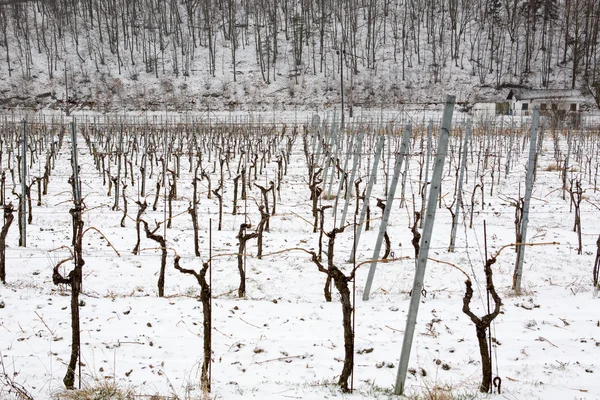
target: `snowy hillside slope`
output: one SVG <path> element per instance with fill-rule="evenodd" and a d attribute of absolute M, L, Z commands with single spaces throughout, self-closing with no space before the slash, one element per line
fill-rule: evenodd
<path fill-rule="evenodd" d="M 327 110 L 345 103 L 346 110 L 354 105 L 369 109 L 396 107 L 402 104 L 440 102 L 446 92 L 455 92 L 459 104 L 503 100 L 511 86 L 543 88 L 580 88 L 594 92 L 600 76 L 598 44 L 600 4 L 590 0 L 574 2 L 555 0 L 544 2 L 484 2 L 473 0 L 443 2 L 387 0 L 298 2 L 284 1 L 186 1 L 176 2 L 142 0 L 103 2 L 99 0 L 77 1 L 54 0 L 50 2 L 4 0 L 0 2 L 0 107 L 63 108 L 67 96 L 70 109 L 91 109 L 100 111 L 145 110 Z"/>

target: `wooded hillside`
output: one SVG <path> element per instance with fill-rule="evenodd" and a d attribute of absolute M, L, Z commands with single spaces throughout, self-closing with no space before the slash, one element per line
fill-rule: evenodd
<path fill-rule="evenodd" d="M 441 91 L 456 90 L 459 101 L 475 101 L 483 89 L 487 96 L 502 87 L 516 85 L 539 88 L 583 88 L 598 94 L 600 78 L 600 1 L 594 0 L 292 0 L 0 0 L 0 77 L 4 78 L 0 90 L 5 103 L 46 93 L 36 101 L 50 103 L 64 99 L 65 75 L 71 87 L 69 98 L 74 103 L 87 102 L 89 107 L 159 108 L 166 103 L 186 108 L 267 102 L 294 105 L 339 104 L 342 78 L 351 101 L 367 106 L 395 105 L 400 103 L 439 100 Z"/>

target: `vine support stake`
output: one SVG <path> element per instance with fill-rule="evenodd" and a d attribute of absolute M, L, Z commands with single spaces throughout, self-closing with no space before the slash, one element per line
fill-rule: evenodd
<path fill-rule="evenodd" d="M 522 218 L 521 233 L 521 243 L 525 243 L 527 238 L 527 233 L 528 217 L 534 177 L 534 168 L 536 157 L 537 135 L 537 128 L 539 117 L 539 106 L 535 105 L 532 120 L 528 164 L 526 176 L 526 184 Z M 521 291 L 521 285 L 523 265 L 525 250 L 525 246 L 517 246 L 517 256 L 513 279 L 513 290 L 519 295 Z"/>
<path fill-rule="evenodd" d="M 210 319 L 211 329 L 212 329 L 212 267 L 213 263 L 212 256 L 212 217 L 209 220 L 209 303 L 211 312 Z M 212 358 L 213 357 L 209 358 L 208 371 L 208 384 L 210 389 L 212 382 Z M 212 351 L 212 330 L 211 330 L 210 341 L 210 347 Z"/>
<path fill-rule="evenodd" d="M 451 231 L 451 236 L 449 248 L 449 252 L 454 252 L 455 248 L 456 237 L 460 210 L 460 206 L 462 201 L 462 188 L 463 182 L 466 166 L 466 162 L 468 151 L 468 145 L 469 137 L 471 129 L 471 121 L 472 120 L 468 119 L 466 125 L 465 134 L 463 144 L 463 153 L 461 159 L 459 179 L 457 189 L 455 209 L 454 218 Z"/>
<path fill-rule="evenodd" d="M 325 134 L 327 133 L 327 129 L 323 132 L 323 136 L 322 141 L 319 142 L 322 152 L 317 154 L 317 161 L 316 165 L 320 165 L 320 159 L 321 153 L 323 156 L 324 169 L 323 178 L 323 182 L 327 181 L 330 158 L 332 153 L 331 148 L 334 142 L 334 137 L 336 136 L 337 132 L 336 117 L 334 112 L 332 127 L 326 142 L 325 141 Z"/>
<path fill-rule="evenodd" d="M 26 242 L 27 207 L 27 186 L 26 182 L 27 170 L 27 162 L 26 158 L 27 152 L 27 123 L 25 119 L 22 120 L 21 161 L 21 190 L 20 215 L 21 221 L 20 228 L 20 238 L 19 245 L 22 247 L 27 247 Z"/>
<path fill-rule="evenodd" d="M 343 142 L 342 144 L 343 137 L 341 134 L 340 137 L 335 139 L 334 144 L 335 151 L 332 159 L 339 161 L 339 153 L 342 148 L 343 150 Z M 327 199 L 331 198 L 331 194 L 333 182 L 335 174 L 334 172 L 331 173 L 329 182 L 327 194 Z M 344 164 L 344 171 L 346 171 L 349 158 L 350 154 L 349 155 L 350 150 L 349 149 L 346 153 Z M 350 143 L 347 148 L 350 149 L 352 146 L 353 137 L 351 137 Z M 343 182 L 343 178 L 340 181 L 340 187 Z M 339 190 L 338 191 L 338 197 L 339 195 Z"/>
<path fill-rule="evenodd" d="M 350 259 L 349 262 L 354 264 L 357 245 L 358 245 L 365 220 L 366 213 L 368 206 L 374 182 L 376 181 L 377 170 L 379 162 L 382 152 L 384 141 L 384 136 L 380 135 L 378 139 L 375 156 L 372 167 L 369 180 L 366 191 L 357 228 L 356 237 L 354 241 Z"/>
<path fill-rule="evenodd" d="M 344 176 L 342 176 L 339 182 L 338 187 L 336 198 L 332 208 L 334 227 L 335 224 L 339 200 L 340 195 L 344 182 Z M 343 168 L 344 174 L 347 170 L 348 165 L 350 154 L 352 151 L 354 143 L 354 136 L 351 136 L 347 144 L 346 155 Z M 330 182 L 329 189 L 327 195 L 327 199 L 331 199 L 331 181 Z M 347 185 L 350 184 L 349 181 L 345 181 Z M 334 174 L 331 175 L 331 180 L 333 179 Z"/>
<path fill-rule="evenodd" d="M 564 201 L 566 198 L 566 192 L 567 178 L 569 166 L 569 161 L 571 152 L 572 142 L 572 127 L 569 131 L 567 140 L 568 146 L 566 157 L 564 162 L 564 166 L 562 176 L 562 182 L 563 186 L 562 191 L 562 197 Z"/>
<path fill-rule="evenodd" d="M 428 187 L 429 166 L 430 162 L 432 146 L 432 140 L 433 122 L 431 118 L 428 123 L 427 134 L 427 150 L 425 166 L 425 171 L 423 184 L 422 191 L 422 196 L 421 215 L 424 216 L 426 207 L 426 202 Z M 421 218 L 419 224 L 419 228 L 423 227 L 423 218 Z"/>
<path fill-rule="evenodd" d="M 377 262 L 386 230 L 389 218 L 392 208 L 393 201 L 399 178 L 400 171 L 402 167 L 403 160 L 407 155 L 410 140 L 411 126 L 412 125 L 408 124 L 405 127 L 400 149 L 400 152 L 396 158 L 393 176 L 387 196 L 386 205 L 382 218 L 376 242 L 368 275 L 363 294 L 363 301 L 369 300 L 370 292 L 377 265 Z"/>
<path fill-rule="evenodd" d="M 75 195 L 74 193 L 76 205 L 80 206 L 81 200 L 80 183 L 78 173 L 79 171 L 78 167 L 77 152 L 77 146 L 76 123 L 74 117 L 71 123 L 71 130 L 72 152 L 72 165 L 73 169 L 74 179 Z"/>
<path fill-rule="evenodd" d="M 123 153 L 123 123 L 120 124 L 119 141 L 119 146 L 117 160 L 117 179 L 115 185 L 115 205 L 114 209 L 118 211 L 119 205 L 119 191 L 121 176 L 121 168 Z"/>
<path fill-rule="evenodd" d="M 456 99 L 454 95 L 448 95 L 446 98 L 437 150 L 437 154 L 434 161 L 434 167 L 424 224 L 414 281 L 405 331 L 394 391 L 396 395 L 400 395 L 404 393 L 406 377 L 418 311 L 421 298 L 421 294 L 433 227 L 437 206 L 437 201 L 439 196 L 445 159 L 448 147 L 449 135 L 451 129 L 452 117 Z"/>
<path fill-rule="evenodd" d="M 351 195 L 352 193 L 352 187 L 356 173 L 358 162 L 362 152 L 363 133 L 360 133 L 359 136 L 355 154 L 354 153 L 354 158 L 352 170 L 349 181 L 348 180 L 346 184 L 347 186 L 346 190 L 347 194 L 345 201 L 341 219 L 340 222 L 340 228 L 344 226 L 346 222 L 346 218 Z M 350 146 L 348 149 L 349 153 L 353 150 Z M 339 198 L 341 190 L 339 189 L 337 198 Z M 358 192 L 356 196 L 356 201 L 358 201 Z M 343 182 L 343 176 L 342 179 Z M 334 223 L 335 226 L 335 220 Z"/>

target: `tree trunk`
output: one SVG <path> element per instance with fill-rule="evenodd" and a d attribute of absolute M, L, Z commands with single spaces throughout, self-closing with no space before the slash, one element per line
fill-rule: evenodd
<path fill-rule="evenodd" d="M 5 257 L 6 249 L 6 237 L 8 233 L 10 227 L 14 219 L 13 211 L 14 211 L 12 204 L 4 205 L 4 224 L 0 233 L 0 280 L 2 283 L 6 283 L 6 255 Z"/>
<path fill-rule="evenodd" d="M 142 203 L 138 201 L 135 203 L 139 206 L 138 211 L 136 219 L 136 229 L 137 241 L 135 246 L 133 250 L 133 254 L 136 255 L 139 253 L 141 240 L 140 229 L 141 217 L 143 214 L 148 205 L 145 200 L 143 203 Z"/>
<path fill-rule="evenodd" d="M 164 291 L 165 275 L 167 255 L 166 241 L 163 236 L 156 234 L 156 232 L 159 228 L 161 223 L 158 223 L 154 231 L 150 231 L 148 224 L 145 220 L 141 220 L 144 226 L 146 237 L 156 242 L 160 245 L 161 253 L 161 266 L 159 272 L 159 276 L 157 285 L 158 289 L 159 297 L 164 297 Z"/>
<path fill-rule="evenodd" d="M 350 298 L 350 291 L 348 285 L 348 278 L 336 267 L 329 267 L 329 276 L 332 276 L 337 290 L 340 294 L 340 301 L 342 305 L 344 340 L 344 352 L 345 354 L 342 372 L 338 380 L 338 384 L 344 392 L 349 392 L 348 380 L 353 371 L 354 361 L 354 333 L 352 327 L 352 306 Z"/>
<path fill-rule="evenodd" d="M 481 366 L 482 368 L 482 381 L 480 387 L 480 391 L 483 393 L 488 393 L 490 390 L 492 382 L 492 368 L 490 355 L 488 345 L 486 332 L 488 328 L 481 325 L 476 325 L 476 333 L 482 362 Z"/>

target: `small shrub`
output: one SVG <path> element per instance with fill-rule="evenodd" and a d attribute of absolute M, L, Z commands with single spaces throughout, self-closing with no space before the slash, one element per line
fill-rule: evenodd
<path fill-rule="evenodd" d="M 169 80 L 167 79 L 162 79 L 160 82 L 161 89 L 162 89 L 164 93 L 173 93 L 175 88 L 174 84 Z"/>

